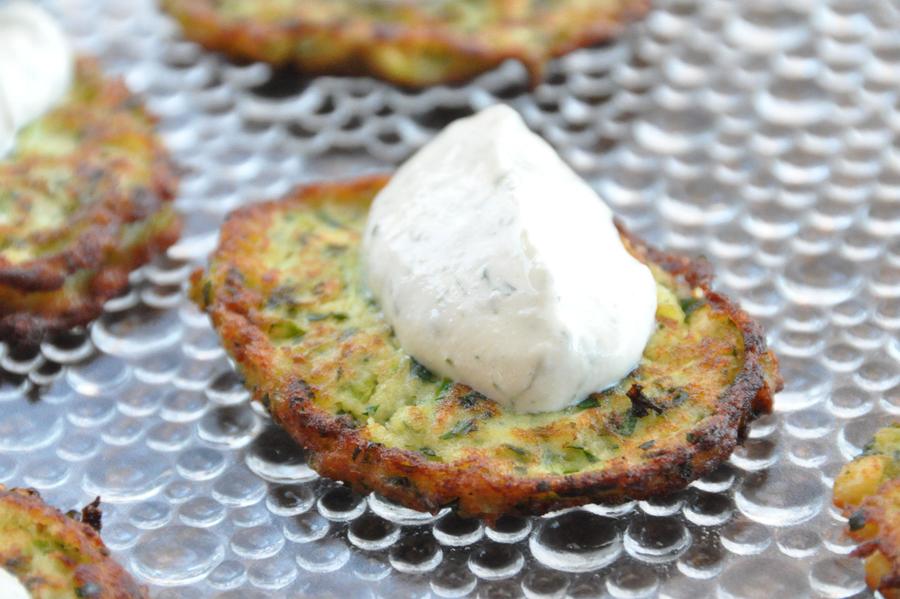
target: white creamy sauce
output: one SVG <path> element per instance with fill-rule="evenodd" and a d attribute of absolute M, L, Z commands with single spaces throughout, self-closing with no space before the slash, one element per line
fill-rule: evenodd
<path fill-rule="evenodd" d="M 452 124 L 402 166 L 373 202 L 362 245 L 367 283 L 404 350 L 430 370 L 467 385 L 518 413 L 554 411 L 579 403 L 592 393 L 615 385 L 637 365 L 655 325 L 656 289 L 650 270 L 627 252 L 613 223 L 612 213 L 591 188 L 573 172 L 547 143 L 529 130 L 515 111 L 501 104 Z"/>
<path fill-rule="evenodd" d="M 4 599 L 32 599 L 32 595 L 22 584 L 19 580 L 5 569 L 0 568 L 0 596 Z"/>
<path fill-rule="evenodd" d="M 16 132 L 39 117 L 63 99 L 71 84 L 74 68 L 74 53 L 62 29 L 50 14 L 32 2 L 25 0 L 14 0 L 6 3 L 0 2 L 0 159 L 12 150 L 15 144 Z"/>

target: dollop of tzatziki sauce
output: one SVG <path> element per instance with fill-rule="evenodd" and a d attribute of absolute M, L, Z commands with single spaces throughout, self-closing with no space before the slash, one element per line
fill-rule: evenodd
<path fill-rule="evenodd" d="M 649 268 L 628 253 L 613 222 L 613 215 L 594 190 L 567 166 L 547 142 L 530 131 L 514 109 L 501 104 L 454 122 L 407 161 L 374 200 L 364 235 L 362 252 L 366 283 L 405 352 L 435 373 L 465 384 L 515 412 L 551 412 L 579 403 L 590 394 L 613 386 L 635 368 L 655 327 L 656 285 Z"/>

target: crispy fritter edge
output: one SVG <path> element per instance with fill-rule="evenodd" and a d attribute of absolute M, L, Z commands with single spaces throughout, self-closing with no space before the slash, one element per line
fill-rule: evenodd
<path fill-rule="evenodd" d="M 605 19 L 583 29 L 578 36 L 558 43 L 542 52 L 510 51 L 493 50 L 488 43 L 475 43 L 444 32 L 433 30 L 423 32 L 414 27 L 383 28 L 372 31 L 365 41 L 369 43 L 341 60 L 313 56 L 307 59 L 290 52 L 284 57 L 272 57 L 266 49 L 278 41 L 285 45 L 309 35 L 325 34 L 348 46 L 358 42 L 358 31 L 343 32 L 341 26 L 320 26 L 299 22 L 270 25 L 258 23 L 229 23 L 219 17 L 209 0 L 163 0 L 163 6 L 181 25 L 185 36 L 211 50 L 224 53 L 236 59 L 268 62 L 280 66 L 293 65 L 309 75 L 325 75 L 372 76 L 407 88 L 420 88 L 432 85 L 463 83 L 509 59 L 520 61 L 529 73 L 530 86 L 534 88 L 541 82 L 548 61 L 579 49 L 610 40 L 621 32 L 625 25 L 644 16 L 650 10 L 650 0 L 633 0 L 623 8 L 616 20 Z M 431 80 L 404 75 L 372 58 L 376 49 L 389 49 L 412 55 L 423 53 L 442 54 L 453 59 L 453 65 L 442 75 Z"/>
<path fill-rule="evenodd" d="M 673 275 L 682 277 L 693 287 L 701 288 L 712 308 L 727 315 L 742 332 L 745 349 L 745 363 L 732 384 L 720 395 L 716 412 L 688 432 L 692 441 L 637 468 L 629 468 L 623 459 L 613 460 L 605 470 L 575 475 L 552 475 L 533 479 L 499 474 L 477 458 L 440 465 L 412 452 L 366 441 L 350 424 L 316 406 L 313 400 L 316 390 L 298 377 L 278 384 L 277 388 L 255 389 L 255 400 L 261 401 L 268 392 L 271 416 L 299 443 L 310 451 L 310 465 L 323 476 L 349 482 L 357 492 L 377 491 L 389 499 L 417 510 L 434 512 L 446 506 L 455 506 L 461 515 L 482 517 L 491 522 L 503 514 L 530 515 L 596 502 L 613 504 L 670 493 L 711 472 L 732 453 L 752 418 L 771 411 L 773 396 L 782 386 L 775 356 L 767 350 L 764 336 L 758 325 L 728 298 L 712 290 L 709 264 L 647 247 L 619 224 L 620 231 L 641 254 Z M 265 334 L 252 323 L 256 293 L 241 287 L 238 275 L 218 287 L 206 307 L 230 355 L 244 368 L 265 372 L 275 351 Z M 227 254 L 242 235 L 243 223 L 312 197 L 344 198 L 376 193 L 388 180 L 387 176 L 374 176 L 343 183 L 324 183 L 300 188 L 284 200 L 250 206 L 234 212 L 224 224 L 216 254 Z M 193 298 L 202 306 L 201 270 L 193 273 Z M 406 480 L 409 484 L 389 484 L 390 480 Z"/>
<path fill-rule="evenodd" d="M 92 217 L 92 224 L 71 247 L 52 255 L 32 260 L 23 265 L 10 265 L 0 255 L 0 284 L 13 292 L 17 290 L 22 294 L 62 290 L 68 277 L 80 270 L 93 271 L 89 296 L 84 296 L 80 305 L 64 312 L 34 313 L 25 311 L 0 314 L 0 339 L 13 339 L 18 344 L 29 346 L 37 344 L 48 334 L 87 324 L 102 313 L 103 304 L 127 288 L 129 273 L 178 241 L 181 231 L 180 217 L 169 227 L 150 238 L 143 246 L 133 250 L 119 251 L 117 264 L 110 263 L 109 251 L 117 247 L 119 232 L 108 227 L 110 222 L 129 223 L 155 217 L 154 213 L 146 214 L 147 203 L 131 197 L 129 211 L 125 213 L 111 213 L 109 208 L 101 206 Z M 150 186 L 145 192 L 151 194 L 158 210 L 172 201 L 177 193 L 178 179 L 173 161 L 155 132 L 151 132 L 153 151 Z M 108 76 L 101 71 L 99 63 L 94 58 L 80 57 L 77 64 L 78 71 L 102 87 L 101 94 L 128 101 L 136 98 L 120 78 Z M 157 122 L 157 118 L 142 108 L 142 113 L 151 126 Z M 27 168 L 32 157 L 24 161 L 22 167 Z M 76 168 L 79 161 L 76 157 L 72 163 Z"/>
<path fill-rule="evenodd" d="M 874 538 L 863 543 L 852 553 L 856 557 L 867 558 L 879 551 L 890 568 L 890 572 L 878 580 L 871 580 L 867 567 L 867 583 L 873 588 L 877 588 L 887 599 L 900 598 L 900 515 L 895 512 L 890 504 L 891 494 L 900 494 L 900 479 L 893 479 L 883 483 L 875 494 L 867 497 L 859 508 L 858 513 L 862 513 L 867 524 L 873 524 L 879 529 Z M 865 540 L 851 532 L 851 537 L 858 541 Z"/>
<path fill-rule="evenodd" d="M 65 331 L 73 327 L 86 324 L 98 317 L 102 313 L 104 303 L 121 293 L 129 285 L 129 275 L 133 270 L 146 263 L 172 245 L 178 240 L 181 232 L 181 221 L 177 218 L 170 227 L 161 231 L 139 247 L 122 255 L 124 259 L 113 264 L 102 265 L 95 271 L 90 282 L 90 293 L 82 296 L 80 305 L 63 312 L 52 312 L 38 313 L 31 311 L 20 311 L 7 314 L 0 314 L 0 339 L 11 339 L 21 346 L 32 346 L 37 344 L 48 334 Z"/>
<path fill-rule="evenodd" d="M 87 229 L 72 246 L 53 255 L 31 260 L 24 264 L 10 264 L 0 254 L 0 285 L 21 290 L 23 292 L 59 290 L 65 283 L 67 276 L 81 269 L 93 270 L 102 266 L 106 250 L 116 245 L 118 231 L 109 228 L 109 222 L 134 222 L 148 216 L 143 210 L 144 202 L 132 200 L 129 212 L 113 212 L 100 204 L 92 215 L 92 226 Z M 156 134 L 152 132 L 153 150 L 150 187 L 146 190 L 159 202 L 169 202 L 176 196 L 178 180 L 174 163 Z M 77 64 L 77 72 L 103 87 L 101 95 L 122 98 L 123 102 L 135 99 L 121 78 L 107 76 L 101 72 L 99 64 L 95 59 L 80 57 Z M 143 115 L 152 126 L 158 119 L 142 108 Z M 30 162 L 37 159 L 32 157 L 24 160 L 20 168 L 27 169 Z M 73 158 L 72 163 L 73 168 L 79 168 L 79 158 Z M 121 209 L 120 202 L 115 205 Z"/>
<path fill-rule="evenodd" d="M 8 489 L 0 483 L 0 510 L 6 502 L 11 503 L 13 508 L 28 513 L 31 519 L 41 522 L 55 522 L 65 531 L 62 535 L 66 543 L 75 546 L 78 552 L 86 556 L 87 564 L 74 566 L 84 583 L 97 585 L 100 591 L 96 599 L 147 599 L 149 596 L 146 588 L 138 585 L 124 568 L 110 557 L 110 553 L 99 535 L 100 523 L 99 497 L 86 506 L 75 517 L 66 515 L 45 503 L 36 490 L 23 488 Z"/>
<path fill-rule="evenodd" d="M 866 451 L 843 466 L 833 483 L 833 503 L 848 520 L 847 536 L 861 544 L 850 554 L 865 560 L 866 583 L 871 589 L 879 591 L 887 599 L 900 599 L 900 514 L 893 508 L 900 498 L 900 478 L 888 478 L 882 482 L 883 470 L 874 471 L 867 464 L 869 460 L 885 457 L 889 460 L 896 460 L 891 454 L 878 450 L 869 453 L 867 445 Z M 875 490 L 865 490 L 865 486 L 876 479 L 880 482 Z M 900 426 L 900 421 L 896 421 L 879 430 L 876 435 L 888 428 Z M 861 501 L 853 499 L 862 496 Z M 867 483 L 861 487 L 860 482 Z"/>

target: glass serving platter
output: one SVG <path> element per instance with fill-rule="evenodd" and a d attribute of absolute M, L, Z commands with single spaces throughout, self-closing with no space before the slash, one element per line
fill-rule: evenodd
<path fill-rule="evenodd" d="M 0 483 L 35 487 L 52 503 L 66 510 L 103 496 L 104 538 L 114 555 L 160 599 L 204 597 L 616 597 L 869 597 L 839 513 L 830 504 L 831 482 L 842 464 L 859 452 L 875 430 L 900 414 L 900 7 L 888 0 L 658 1 L 652 13 L 614 43 L 574 53 L 554 63 L 546 83 L 527 93 L 524 68 L 510 62 L 466 85 L 408 92 L 367 79 L 301 78 L 258 64 L 233 64 L 180 38 L 177 27 L 148 0 L 58 0 L 46 4 L 61 17 L 78 48 L 100 57 L 108 71 L 122 75 L 160 117 L 160 131 L 184 172 L 177 205 L 186 216 L 186 233 L 164 258 L 134 273 L 130 292 L 110 302 L 92 327 L 45 342 L 37 353 L 0 346 Z M 630 228 L 664 248 L 708 257 L 716 266 L 718 284 L 766 326 L 787 383 L 773 414 L 754 423 L 747 443 L 714 473 L 673 496 L 613 507 L 591 506 L 531 519 L 502 518 L 494 528 L 444 512 L 434 515 L 404 509 L 376 496 L 362 497 L 308 469 L 303 452 L 251 403 L 206 318 L 184 298 L 185 280 L 215 245 L 217 228 L 228 211 L 244 203 L 277 197 L 298 183 L 390 169 L 452 119 L 498 101 L 509 102 L 592 183 Z"/>

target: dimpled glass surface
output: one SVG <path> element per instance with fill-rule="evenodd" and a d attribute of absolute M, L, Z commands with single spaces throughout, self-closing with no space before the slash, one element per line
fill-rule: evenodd
<path fill-rule="evenodd" d="M 177 205 L 187 217 L 184 236 L 165 258 L 134 273 L 132 289 L 109 305 L 92 328 L 47 341 L 37 352 L 0 348 L 0 483 L 36 487 L 52 503 L 66 510 L 103 496 L 104 538 L 114 555 L 159 598 L 354 597 L 785 597 L 868 596 L 842 518 L 830 505 L 830 486 L 841 465 L 858 453 L 876 429 L 900 413 L 900 6 L 887 0 L 658 1 L 652 13 L 613 44 L 574 53 L 554 63 L 547 82 L 527 94 L 524 69 L 511 62 L 467 85 L 408 92 L 366 79 L 303 79 L 274 72 L 264 64 L 235 65 L 180 39 L 177 27 L 146 0 L 60 0 L 51 4 L 81 50 L 99 55 L 109 72 L 121 74 L 161 118 L 159 130 L 185 173 Z M 245 203 L 279 196 L 299 182 L 391 168 L 453 118 L 501 100 L 510 103 L 590 181 L 630 227 L 663 248 L 707 256 L 716 266 L 719 285 L 765 326 L 787 382 L 773 414 L 754 423 L 747 442 L 718 471 L 672 496 L 614 507 L 590 506 L 533 519 L 503 518 L 492 528 L 450 513 L 424 514 L 356 493 L 309 470 L 303 452 L 253 406 L 203 314 L 184 298 L 186 278 L 216 244 L 216 230 L 227 212 Z"/>

